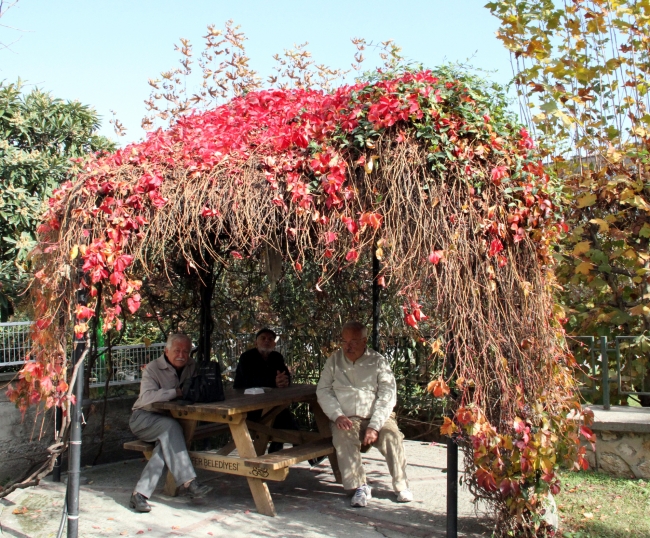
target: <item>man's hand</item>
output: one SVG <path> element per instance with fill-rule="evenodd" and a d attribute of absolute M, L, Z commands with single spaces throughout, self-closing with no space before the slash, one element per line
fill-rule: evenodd
<path fill-rule="evenodd" d="M 363 442 L 363 445 L 370 445 L 377 441 L 378 437 L 378 432 L 375 430 L 371 428 L 367 428 L 365 434 Z"/>
<path fill-rule="evenodd" d="M 183 397 L 183 393 L 181 389 L 180 388 L 176 388 L 176 398 L 181 398 Z"/>
<path fill-rule="evenodd" d="M 341 415 L 336 419 L 335 423 L 338 429 L 344 430 L 348 430 L 352 429 L 353 425 L 352 421 L 347 417 L 343 415 Z"/>
<path fill-rule="evenodd" d="M 276 380 L 276 387 L 280 388 L 284 388 L 289 386 L 289 379 L 288 375 L 284 372 L 277 371 L 276 377 L 275 382 Z"/>

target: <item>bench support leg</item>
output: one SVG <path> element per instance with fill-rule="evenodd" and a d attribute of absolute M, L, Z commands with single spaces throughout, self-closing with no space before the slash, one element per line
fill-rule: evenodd
<path fill-rule="evenodd" d="M 163 494 L 172 497 L 177 496 L 177 490 L 176 486 L 175 481 L 172 474 L 167 470 L 165 485 L 163 489 Z M 148 462 L 152 456 L 152 451 L 144 451 L 143 453 Z"/>
<path fill-rule="evenodd" d="M 189 445 L 195 431 L 198 422 L 195 420 L 177 419 L 183 430 L 186 443 L 188 450 L 191 449 Z M 178 496 L 181 487 L 177 487 L 174 477 L 168 469 L 166 476 L 165 485 L 163 489 L 163 493 L 168 496 L 173 497 Z"/>
<path fill-rule="evenodd" d="M 233 452 L 233 451 L 236 447 L 234 442 L 230 440 L 227 444 L 216 452 L 219 455 L 227 456 L 228 455 Z"/>
<path fill-rule="evenodd" d="M 314 415 L 318 430 L 322 437 L 331 437 L 332 435 L 329 418 L 324 413 L 318 403 L 310 404 Z M 335 452 L 328 457 L 335 479 L 337 483 L 342 483 L 342 478 L 337 459 L 336 452 Z"/>
<path fill-rule="evenodd" d="M 266 481 L 255 478 L 247 478 L 250 489 L 258 512 L 264 515 L 275 517 L 276 513 L 272 499 Z M 252 458 L 257 456 L 255 448 L 245 421 L 242 421 L 236 424 L 231 423 L 230 426 L 232 436 L 240 458 Z"/>
<path fill-rule="evenodd" d="M 179 489 L 176 485 L 175 479 L 169 469 L 166 474 L 165 484 L 163 490 L 163 494 L 172 497 L 176 497 L 179 493 Z"/>

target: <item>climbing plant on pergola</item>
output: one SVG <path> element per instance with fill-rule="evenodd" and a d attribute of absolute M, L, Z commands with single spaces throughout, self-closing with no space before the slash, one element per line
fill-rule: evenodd
<path fill-rule="evenodd" d="M 260 90 L 243 93 L 217 108 L 181 117 L 167 129 L 152 132 L 144 141 L 80 163 L 77 175 L 55 193 L 39 231 L 41 242 L 32 259 L 39 269 L 31 289 L 37 319 L 32 357 L 9 396 L 22 408 L 41 400 L 66 407 L 70 398 L 66 375 L 65 336 L 72 324 L 77 337 L 83 336 L 101 314 L 104 331 L 120 328 L 123 318 L 140 309 L 142 278 L 164 274 L 180 261 L 200 279 L 209 278 L 213 266 L 262 255 L 281 257 L 285 268 L 299 274 L 306 263 L 318 264 L 321 275 L 312 293 L 337 285 L 337 276 L 365 256 L 381 260 L 377 284 L 394 288 L 403 300 L 404 323 L 417 332 L 434 318 L 444 334 L 431 349 L 446 356 L 447 376 L 430 381 L 429 390 L 437 397 L 451 398 L 454 416 L 445 420 L 442 433 L 455 436 L 465 452 L 471 491 L 495 504 L 502 534 L 515 530 L 523 536 L 542 532 L 542 498 L 559 490 L 558 466 L 587 467 L 578 436 L 592 437 L 582 422 L 582 413 L 563 339 L 562 321 L 553 311 L 552 249 L 563 228 L 548 176 L 526 131 L 510 116 L 496 94 L 440 72 L 403 70 L 377 73 L 365 80 L 329 92 L 305 88 Z M 91 296 L 88 306 L 77 305 L 71 298 L 80 287 Z"/>

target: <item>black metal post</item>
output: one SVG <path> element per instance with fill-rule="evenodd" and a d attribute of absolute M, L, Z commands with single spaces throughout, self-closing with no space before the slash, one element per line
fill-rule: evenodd
<path fill-rule="evenodd" d="M 61 482 L 61 454 L 56 459 L 53 469 L 52 475 L 53 481 L 58 483 Z M 56 407 L 55 412 L 55 438 L 58 437 L 61 426 L 62 420 L 62 411 L 61 407 Z"/>
<path fill-rule="evenodd" d="M 457 538 L 458 533 L 458 446 L 453 437 L 449 437 L 447 441 L 447 538 Z M 448 350 L 446 364 L 446 372 L 448 379 L 453 375 L 456 365 L 454 333 L 451 329 L 447 334 L 448 342 Z M 457 397 L 455 390 L 451 390 L 451 399 L 456 399 Z"/>
<path fill-rule="evenodd" d="M 447 538 L 457 538 L 458 534 L 458 453 L 458 445 L 452 437 L 447 439 L 447 534 Z"/>
<path fill-rule="evenodd" d="M 201 274 L 200 295 L 200 324 L 199 347 L 200 354 L 199 359 L 206 362 L 210 360 L 211 350 L 211 335 L 213 327 L 213 320 L 211 312 L 211 303 L 214 287 L 215 280 L 213 272 L 213 266 L 211 262 L 207 270 Z"/>
<path fill-rule="evenodd" d="M 373 317 L 372 330 L 372 348 L 377 351 L 379 351 L 379 333 L 380 311 L 380 304 L 379 300 L 380 296 L 380 287 L 378 281 L 380 269 L 380 262 L 376 255 L 373 253 L 373 269 L 372 274 L 373 278 L 372 283 L 372 299 L 373 303 L 372 308 Z M 376 251 L 376 245 L 374 249 Z"/>
<path fill-rule="evenodd" d="M 609 377 L 609 359 L 607 337 L 605 336 L 600 336 L 601 354 L 602 381 L 603 403 L 603 410 L 610 410 L 610 400 Z"/>
<path fill-rule="evenodd" d="M 84 376 L 83 362 L 79 367 L 76 378 L 74 389 L 76 401 L 72 406 L 70 413 L 71 425 L 68 455 L 68 474 L 67 497 L 68 521 L 67 538 L 78 538 L 79 500 L 80 470 L 82 434 L 82 411 Z M 85 334 L 82 338 L 74 338 L 73 351 L 73 368 L 78 364 L 84 352 L 86 345 Z M 85 290 L 78 290 L 77 295 L 77 304 L 84 305 L 88 302 Z"/>

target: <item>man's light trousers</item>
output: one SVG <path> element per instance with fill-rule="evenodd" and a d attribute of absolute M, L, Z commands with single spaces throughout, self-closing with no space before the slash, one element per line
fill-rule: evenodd
<path fill-rule="evenodd" d="M 129 425 L 132 431 L 140 440 L 155 443 L 155 448 L 134 490 L 149 499 L 152 495 L 160 478 L 164 472 L 165 466 L 170 470 L 178 487 L 194 479 L 196 475 L 187 451 L 183 430 L 178 421 L 168 416 L 142 410 L 135 410 L 130 419 Z"/>
<path fill-rule="evenodd" d="M 339 430 L 334 422 L 330 422 L 333 438 L 333 442 L 336 452 L 344 489 L 354 489 L 366 483 L 366 477 L 362 462 L 361 451 L 362 443 L 369 419 L 350 418 L 354 426 L 349 430 Z M 408 488 L 408 483 L 406 473 L 406 461 L 403 443 L 404 436 L 399 430 L 393 414 L 390 416 L 380 431 L 377 440 L 372 446 L 376 447 L 386 460 L 389 471 L 392 477 L 394 491 L 399 492 Z"/>

